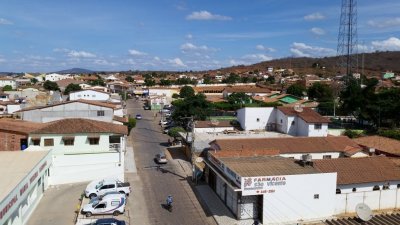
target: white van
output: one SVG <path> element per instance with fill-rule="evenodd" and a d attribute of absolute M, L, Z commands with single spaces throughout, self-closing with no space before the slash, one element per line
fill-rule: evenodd
<path fill-rule="evenodd" d="M 86 215 L 86 217 L 89 217 L 93 215 L 100 214 L 111 214 L 115 216 L 120 215 L 118 214 L 124 213 L 125 210 L 126 198 L 124 195 L 118 194 L 110 194 L 112 195 L 107 195 L 105 196 L 100 200 L 87 204 L 82 208 L 81 213 Z"/>

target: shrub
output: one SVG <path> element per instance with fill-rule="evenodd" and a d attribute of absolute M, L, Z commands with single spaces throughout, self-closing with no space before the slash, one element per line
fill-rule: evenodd
<path fill-rule="evenodd" d="M 135 127 L 136 125 L 136 119 L 134 118 L 129 118 L 127 123 L 124 123 L 124 126 L 125 124 L 128 128 L 128 136 L 130 133 L 131 129 Z"/>
<path fill-rule="evenodd" d="M 352 139 L 354 138 L 358 138 L 358 137 L 362 136 L 362 132 L 354 130 L 346 129 L 342 134 Z"/>

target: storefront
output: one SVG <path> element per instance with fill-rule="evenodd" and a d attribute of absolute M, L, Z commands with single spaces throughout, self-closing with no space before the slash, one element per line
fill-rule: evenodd
<path fill-rule="evenodd" d="M 231 212 L 235 215 L 238 220 L 250 219 L 254 219 L 258 220 L 264 224 L 277 224 L 317 220 L 331 217 L 334 213 L 335 190 L 336 184 L 336 173 L 320 173 L 311 166 L 307 165 L 301 165 L 293 160 L 277 156 L 241 156 L 237 153 L 230 155 L 225 152 L 209 152 L 206 161 L 205 159 L 206 166 L 204 174 L 206 181 Z"/>
<path fill-rule="evenodd" d="M 0 153 L 0 167 L 1 171 L 0 176 L 0 225 L 21 225 L 25 224 L 36 206 L 43 195 L 43 193 L 48 186 L 48 178 L 50 174 L 49 168 L 51 165 L 51 151 L 37 151 L 33 152 L 27 151 L 5 151 Z"/>

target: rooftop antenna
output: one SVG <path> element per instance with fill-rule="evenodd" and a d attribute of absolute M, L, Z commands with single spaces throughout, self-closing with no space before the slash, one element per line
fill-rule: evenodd
<path fill-rule="evenodd" d="M 361 220 L 366 222 L 372 219 L 373 215 L 372 216 L 372 211 L 369 207 L 369 206 L 363 203 L 360 203 L 356 205 L 356 213 L 357 215 Z"/>
<path fill-rule="evenodd" d="M 357 50 L 358 46 L 357 29 L 357 0 L 342 0 L 340 21 L 337 50 L 337 55 L 339 59 L 338 63 L 340 69 L 346 68 L 346 72 L 345 81 L 347 82 L 352 74 L 354 69 L 358 70 L 358 59 Z"/>

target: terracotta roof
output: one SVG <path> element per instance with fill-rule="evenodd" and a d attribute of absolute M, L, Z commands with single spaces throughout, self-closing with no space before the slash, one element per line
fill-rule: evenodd
<path fill-rule="evenodd" d="M 124 117 L 114 116 L 113 119 L 114 121 L 118 121 L 119 122 L 124 123 L 128 122 L 128 118 Z"/>
<path fill-rule="evenodd" d="M 7 119 L 3 118 L 5 119 L 0 119 L 0 130 L 11 131 L 26 134 L 28 134 L 33 131 L 41 128 L 45 126 L 45 124 L 41 123 L 30 122 L 21 120 L 9 119 Z"/>
<path fill-rule="evenodd" d="M 85 119 L 79 119 L 73 118 L 75 119 L 64 119 L 46 123 L 44 127 L 38 129 L 31 132 L 33 134 L 66 134 L 87 133 L 104 133 L 125 134 L 129 133 L 126 126 L 105 122 L 93 120 Z"/>
<path fill-rule="evenodd" d="M 292 175 L 299 174 L 310 174 L 321 173 L 314 168 L 310 166 L 302 166 L 296 162 L 292 159 L 276 156 L 259 156 L 257 157 L 217 157 L 224 165 L 233 171 L 237 174 L 242 177 L 270 176 Z"/>
<path fill-rule="evenodd" d="M 195 124 L 195 128 L 207 128 L 220 127 L 218 128 L 225 127 L 233 127 L 230 123 L 230 121 L 224 120 L 223 121 L 219 121 L 213 125 L 211 121 L 196 121 Z"/>
<path fill-rule="evenodd" d="M 346 136 L 331 136 L 329 137 L 293 137 L 271 138 L 231 139 L 218 139 L 210 143 L 212 147 L 216 145 L 217 150 L 227 151 L 244 150 L 255 150 L 274 149 L 279 150 L 281 154 L 290 154 L 297 153 L 297 154 L 308 153 L 340 152 L 344 153 L 351 147 L 358 149 L 358 152 L 362 151 L 361 147 L 356 144 L 356 143 Z"/>
<path fill-rule="evenodd" d="M 223 97 L 218 95 L 219 96 L 213 95 L 206 95 L 206 99 L 207 101 L 215 103 L 216 102 L 226 102 L 226 101 Z"/>
<path fill-rule="evenodd" d="M 57 83 L 59 87 L 66 87 L 70 84 L 79 84 L 84 83 L 83 81 L 72 79 L 64 79 L 62 80 L 56 81 L 56 83 Z"/>
<path fill-rule="evenodd" d="M 197 93 L 210 92 L 218 92 L 222 93 L 223 91 L 226 87 L 227 86 L 204 86 L 200 87 L 194 87 L 194 89 Z"/>
<path fill-rule="evenodd" d="M 302 112 L 295 111 L 293 107 L 285 107 L 279 106 L 278 109 L 279 110 L 284 114 L 288 116 L 297 116 L 304 120 L 305 122 L 310 123 L 329 123 L 330 121 L 329 119 L 322 116 L 310 108 L 302 108 Z"/>
<path fill-rule="evenodd" d="M 385 157 L 365 157 L 363 158 L 343 158 L 331 159 L 317 160 L 313 161 L 313 167 L 322 172 L 337 172 L 337 184 L 341 185 L 348 184 L 370 183 L 377 182 L 400 181 L 400 167 L 397 167 L 389 158 Z"/>
<path fill-rule="evenodd" d="M 40 106 L 27 107 L 22 109 L 16 112 L 21 112 L 33 110 L 47 108 L 65 104 L 68 104 L 76 102 L 84 103 L 103 107 L 115 109 L 116 107 L 116 105 L 109 103 L 108 103 L 97 101 L 90 100 L 78 99 L 79 100 L 68 101 L 54 104 L 50 105 Z"/>
<path fill-rule="evenodd" d="M 270 149 L 266 150 L 265 149 L 263 150 L 248 150 L 228 151 L 221 151 L 209 152 L 216 157 L 247 157 L 266 156 L 279 156 L 279 150 Z"/>
<path fill-rule="evenodd" d="M 393 139 L 380 136 L 365 136 L 367 137 L 362 137 L 353 139 L 355 142 L 362 146 L 370 148 L 373 148 L 380 151 L 395 155 L 400 156 L 400 141 Z"/>
<path fill-rule="evenodd" d="M 247 86 L 242 85 L 244 86 L 230 86 L 225 88 L 224 91 L 227 91 L 229 93 L 237 92 L 252 93 L 270 93 L 271 91 L 270 89 L 258 87 L 257 86 L 245 85 Z"/>

